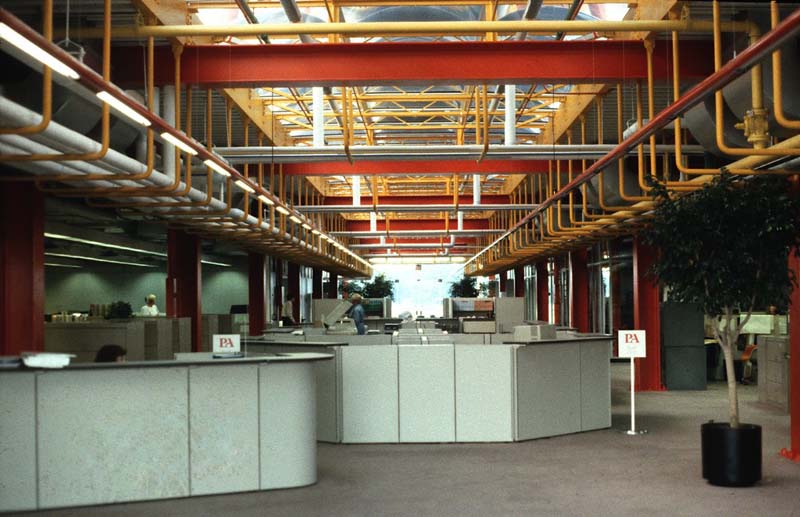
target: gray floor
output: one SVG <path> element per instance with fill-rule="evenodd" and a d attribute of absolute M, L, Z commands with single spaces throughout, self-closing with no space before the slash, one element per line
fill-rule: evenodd
<path fill-rule="evenodd" d="M 757 487 L 734 489 L 709 486 L 700 476 L 699 425 L 709 419 L 726 420 L 726 386 L 721 383 L 710 386 L 708 391 L 646 393 L 637 395 L 637 426 L 650 431 L 641 437 L 622 434 L 629 426 L 628 365 L 623 363 L 612 364 L 613 429 L 513 444 L 384 445 L 321 445 L 319 451 L 319 483 L 308 488 L 41 512 L 45 515 L 271 515 L 280 516 L 333 515 L 439 515 L 524 515 L 593 516 L 597 515 L 744 516 L 800 516 L 800 466 L 778 456 L 779 449 L 788 445 L 789 417 L 758 405 L 755 386 L 740 386 L 742 421 L 763 425 L 763 481 Z"/>

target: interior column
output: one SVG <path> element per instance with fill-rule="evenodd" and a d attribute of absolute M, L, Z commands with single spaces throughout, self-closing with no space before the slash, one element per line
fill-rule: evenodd
<path fill-rule="evenodd" d="M 266 264 L 265 255 L 258 253 L 248 253 L 248 305 L 249 327 L 249 335 L 254 336 L 261 336 L 266 326 Z"/>
<path fill-rule="evenodd" d="M 522 266 L 514 268 L 514 297 L 525 297 L 525 290 L 524 267 Z"/>
<path fill-rule="evenodd" d="M 44 195 L 30 182 L 0 182 L 0 292 L 3 296 L 0 311 L 0 355 L 18 355 L 23 351 L 44 351 Z"/>
<path fill-rule="evenodd" d="M 646 330 L 646 358 L 635 359 L 636 369 L 636 381 L 635 390 L 640 391 L 663 391 L 661 376 L 660 318 L 660 304 L 659 287 L 647 272 L 656 259 L 656 250 L 635 238 L 633 245 L 633 265 L 634 329 Z"/>
<path fill-rule="evenodd" d="M 167 317 L 191 317 L 192 350 L 196 352 L 200 351 L 201 345 L 201 254 L 200 237 L 179 230 L 169 229 L 167 242 L 168 248 L 166 294 L 167 292 Z"/>
<path fill-rule="evenodd" d="M 795 461 L 800 461 L 800 287 L 795 287 L 791 294 L 789 312 L 789 381 L 790 386 L 789 401 L 790 423 L 790 447 L 782 449 L 781 454 L 786 457 Z M 794 249 L 789 255 L 789 267 L 794 271 L 795 275 L 800 275 L 800 260 L 795 256 Z"/>
<path fill-rule="evenodd" d="M 312 268 L 312 299 L 323 299 L 323 288 L 322 273 L 322 269 L 318 268 Z"/>
<path fill-rule="evenodd" d="M 338 274 L 334 272 L 330 272 L 329 277 L 329 286 L 327 296 L 328 299 L 338 299 Z"/>
<path fill-rule="evenodd" d="M 537 298 L 537 319 L 541 321 L 548 322 L 549 320 L 548 313 L 549 307 L 547 262 L 544 261 L 536 263 L 536 276 Z"/>
<path fill-rule="evenodd" d="M 585 248 L 584 250 L 572 252 L 570 257 L 571 291 L 572 302 L 570 307 L 571 325 L 581 332 L 590 333 L 589 310 L 588 252 Z"/>
<path fill-rule="evenodd" d="M 295 299 L 294 299 L 292 308 L 293 310 L 293 317 L 296 322 L 300 323 L 300 300 L 301 296 L 300 287 L 300 266 L 292 262 L 288 262 L 287 265 L 287 296 L 294 295 Z"/>

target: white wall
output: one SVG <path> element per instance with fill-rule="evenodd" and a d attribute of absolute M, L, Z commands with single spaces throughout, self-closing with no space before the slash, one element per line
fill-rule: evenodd
<path fill-rule="evenodd" d="M 141 269 L 128 266 L 91 266 L 84 269 L 73 269 L 45 267 L 45 313 L 77 310 L 88 311 L 90 304 L 108 304 L 119 300 L 129 302 L 135 313 L 144 304 L 144 297 L 151 293 L 157 295 L 157 305 L 162 313 L 166 311 L 166 271 L 161 269 Z M 228 313 L 231 305 L 248 303 L 248 276 L 246 262 L 229 268 L 202 265 L 202 313 Z"/>

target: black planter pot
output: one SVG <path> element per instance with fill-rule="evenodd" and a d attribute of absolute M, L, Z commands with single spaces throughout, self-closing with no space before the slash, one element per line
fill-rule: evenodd
<path fill-rule="evenodd" d="M 707 479 L 710 484 L 721 486 L 750 486 L 761 480 L 762 470 L 762 434 L 760 426 L 751 424 L 740 424 L 740 428 L 732 429 L 729 423 L 709 422 L 701 426 L 702 470 L 703 478 Z"/>

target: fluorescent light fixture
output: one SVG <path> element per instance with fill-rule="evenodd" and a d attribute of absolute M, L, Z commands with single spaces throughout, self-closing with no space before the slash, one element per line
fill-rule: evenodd
<path fill-rule="evenodd" d="M 183 141 L 174 136 L 168 132 L 164 132 L 160 134 L 162 138 L 173 145 L 181 149 L 181 150 L 194 156 L 198 154 L 197 150 L 196 150 Z"/>
<path fill-rule="evenodd" d="M 291 215 L 290 218 L 291 221 L 297 224 L 301 224 L 302 222 L 297 216 L 293 215 Z"/>
<path fill-rule="evenodd" d="M 329 241 L 330 239 L 331 238 L 326 235 L 327 234 L 321 233 L 320 234 L 321 239 L 326 240 L 324 241 Z"/>
<path fill-rule="evenodd" d="M 145 267 L 152 268 L 157 267 L 153 265 L 137 263 L 107 259 L 103 259 L 99 258 L 76 255 L 47 252 L 46 251 L 45 255 L 65 258 L 69 258 L 83 260 L 98 262 L 120 264 L 124 265 L 128 265 L 138 267 Z"/>
<path fill-rule="evenodd" d="M 311 229 L 313 235 L 321 235 L 321 232 L 319 230 L 315 229 Z"/>
<path fill-rule="evenodd" d="M 231 264 L 229 264 L 202 259 L 201 262 L 203 264 L 225 267 L 231 267 Z"/>
<path fill-rule="evenodd" d="M 147 127 L 151 125 L 150 121 L 145 118 L 125 103 L 106 91 L 101 91 L 96 94 L 99 99 L 108 104 L 135 122 Z"/>
<path fill-rule="evenodd" d="M 306 223 L 302 223 L 302 227 L 305 229 L 310 231 L 312 229 L 311 226 Z"/>
<path fill-rule="evenodd" d="M 262 194 L 263 195 L 259 195 L 258 198 L 260 200 L 264 203 L 268 205 L 274 205 L 274 201 L 268 197 Z"/>
<path fill-rule="evenodd" d="M 55 263 L 51 263 L 45 262 L 44 264 L 45 266 L 54 267 L 75 268 L 79 268 L 80 270 L 83 266 L 65 264 Z"/>
<path fill-rule="evenodd" d="M 204 160 L 205 165 L 221 175 L 226 177 L 230 177 L 230 173 L 224 168 L 220 165 L 211 159 Z"/>
<path fill-rule="evenodd" d="M 276 210 L 280 213 L 284 215 L 289 215 L 289 210 L 284 207 L 280 205 L 276 205 Z"/>
<path fill-rule="evenodd" d="M 166 253 L 131 247 L 113 244 L 65 235 L 45 232 L 44 237 L 57 240 L 62 240 L 113 249 L 129 251 L 140 253 L 166 257 Z"/>
<path fill-rule="evenodd" d="M 4 23 L 0 23 L 0 37 L 29 56 L 60 74 L 72 79 L 78 79 L 79 75 L 75 70 L 65 64 L 59 59 L 44 50 L 20 34 Z"/>
<path fill-rule="evenodd" d="M 254 188 L 249 185 L 248 183 L 243 180 L 236 180 L 235 183 L 238 186 L 243 190 L 244 190 L 249 193 L 255 193 L 255 192 Z"/>

